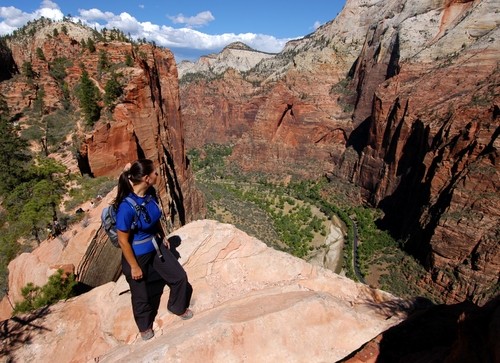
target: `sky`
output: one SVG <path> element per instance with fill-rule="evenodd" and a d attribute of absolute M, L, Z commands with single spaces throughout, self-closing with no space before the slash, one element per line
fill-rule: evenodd
<path fill-rule="evenodd" d="M 61 20 L 63 16 L 67 16 L 99 30 L 103 28 L 117 28 L 133 38 L 154 41 L 157 45 L 169 48 L 174 54 L 177 62 L 185 59 L 194 61 L 203 55 L 220 52 L 224 47 L 233 42 L 240 41 L 257 50 L 267 52 L 276 53 L 282 50 L 287 41 L 305 36 L 313 32 L 321 25 L 335 18 L 344 6 L 346 0 L 314 0 L 306 1 L 276 0 L 254 0 L 250 1 L 232 0 L 123 0 L 119 1 L 107 0 L 50 0 L 36 1 L 20 0 L 10 1 L 0 0 L 0 35 L 9 34 L 27 23 L 42 16 L 55 20 Z"/>

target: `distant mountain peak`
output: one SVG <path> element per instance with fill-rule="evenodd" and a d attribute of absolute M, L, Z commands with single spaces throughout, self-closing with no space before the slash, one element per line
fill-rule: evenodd
<path fill-rule="evenodd" d="M 252 48 L 242 42 L 237 41 L 229 44 L 220 53 L 214 54 L 214 53 L 200 57 L 198 61 L 194 62 L 186 61 L 177 64 L 179 78 L 182 78 L 185 74 L 190 73 L 222 74 L 228 69 L 231 68 L 241 72 L 245 72 L 252 68 L 257 64 L 264 59 L 275 57 L 275 53 L 268 53 L 259 51 Z"/>
<path fill-rule="evenodd" d="M 242 50 L 253 51 L 257 51 L 242 42 L 238 41 L 237 42 L 233 42 L 228 45 L 225 47 L 224 47 L 223 51 L 227 49 Z"/>

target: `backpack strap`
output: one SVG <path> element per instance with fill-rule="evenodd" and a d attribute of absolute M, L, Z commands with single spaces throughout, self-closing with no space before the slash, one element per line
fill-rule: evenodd
<path fill-rule="evenodd" d="M 139 206 L 136 201 L 132 198 L 127 196 L 125 199 L 130 206 L 134 209 L 135 213 L 131 228 L 132 230 L 136 228 L 137 228 L 137 222 L 140 214 L 140 210 Z"/>
<path fill-rule="evenodd" d="M 131 206 L 134 210 L 136 213 L 134 217 L 134 219 L 132 223 L 131 229 L 136 229 L 138 223 L 139 217 L 142 212 L 142 208 L 145 208 L 147 204 L 151 201 L 152 197 L 152 195 L 148 194 L 145 199 L 140 205 L 132 198 L 128 196 L 125 199 Z M 152 236 L 152 242 L 158 255 L 160 259 L 163 257 L 158 245 L 155 236 Z M 149 241 L 149 237 L 148 239 L 140 241 L 137 242 L 142 243 Z"/>

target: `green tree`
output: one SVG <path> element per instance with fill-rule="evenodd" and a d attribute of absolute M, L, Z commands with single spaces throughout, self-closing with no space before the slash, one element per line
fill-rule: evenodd
<path fill-rule="evenodd" d="M 2 94 L 0 94 L 0 117 L 8 118 L 10 114 L 10 113 L 7 102 Z"/>
<path fill-rule="evenodd" d="M 91 53 L 94 53 L 96 50 L 95 44 L 93 40 L 90 38 L 88 38 L 87 41 L 87 47 Z"/>
<path fill-rule="evenodd" d="M 98 102 L 100 98 L 100 94 L 98 88 L 90 78 L 87 71 L 84 69 L 81 76 L 77 94 L 80 102 L 81 107 L 85 116 L 86 121 L 89 126 L 93 126 L 93 125 L 100 117 L 100 112 L 101 110 Z"/>
<path fill-rule="evenodd" d="M 8 283 L 8 265 L 11 260 L 15 258 L 21 249 L 21 245 L 17 242 L 18 236 L 17 232 L 11 227 L 16 227 L 11 224 L 8 229 L 3 229 L 0 238 L 0 287 L 7 287 Z"/>
<path fill-rule="evenodd" d="M 37 47 L 36 50 L 36 54 L 39 59 L 45 61 L 46 59 L 44 55 L 43 50 L 39 47 Z"/>
<path fill-rule="evenodd" d="M 131 55 L 129 54 L 127 54 L 125 60 L 125 64 L 128 68 L 129 67 L 133 66 L 133 59 Z"/>
<path fill-rule="evenodd" d="M 34 112 L 40 115 L 40 116 L 43 115 L 45 106 L 44 101 L 45 93 L 44 89 L 41 85 L 36 92 L 36 97 L 33 103 L 33 108 Z"/>
<path fill-rule="evenodd" d="M 38 158 L 28 171 L 29 179 L 25 182 L 19 183 L 10 195 L 5 200 L 9 215 L 9 219 L 14 220 L 18 219 L 23 221 L 38 243 L 41 241 L 41 231 L 45 228 L 47 224 L 57 219 L 57 208 L 65 191 L 65 186 L 66 178 L 64 173 L 66 169 L 63 165 L 50 158 Z"/>
<path fill-rule="evenodd" d="M 5 116 L 1 116 L 0 119 L 0 195 L 5 196 L 17 186 L 19 182 L 25 179 L 25 170 L 31 158 L 28 152 L 28 147 L 27 142 L 18 137 L 17 132 Z"/>
<path fill-rule="evenodd" d="M 49 74 L 60 84 L 62 83 L 67 75 L 66 69 L 67 67 L 72 65 L 72 62 L 70 61 L 65 57 L 61 57 L 54 59 L 54 61 L 50 62 L 48 66 L 49 66 Z"/>
<path fill-rule="evenodd" d="M 22 74 L 30 81 L 34 79 L 36 75 L 35 71 L 33 70 L 32 63 L 28 61 L 25 61 L 22 66 Z"/>
<path fill-rule="evenodd" d="M 121 85 L 118 80 L 118 77 L 116 73 L 113 73 L 110 78 L 107 82 L 105 86 L 105 90 L 104 101 L 106 105 L 107 106 L 111 108 L 115 100 L 123 94 L 123 89 Z"/>
<path fill-rule="evenodd" d="M 61 85 L 62 98 L 61 100 L 64 110 L 69 110 L 71 106 L 70 93 L 69 87 L 67 83 L 63 81 Z"/>
<path fill-rule="evenodd" d="M 97 70 L 99 77 L 103 74 L 102 73 L 107 71 L 110 67 L 110 61 L 109 61 L 107 52 L 103 50 L 102 49 L 99 53 L 99 57 L 97 66 Z"/>

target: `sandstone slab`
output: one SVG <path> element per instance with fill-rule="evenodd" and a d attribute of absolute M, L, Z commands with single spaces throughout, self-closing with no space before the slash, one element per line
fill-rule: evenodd
<path fill-rule="evenodd" d="M 196 315 L 190 321 L 182 321 L 166 311 L 166 287 L 155 325 L 155 338 L 147 342 L 140 340 L 132 317 L 127 283 L 121 278 L 68 301 L 59 303 L 34 316 L 5 321 L 3 330 L 8 332 L 4 345 L 4 355 L 17 361 L 57 362 L 83 362 L 87 361 L 114 362 L 130 361 L 137 362 L 195 362 L 200 361 L 223 362 L 274 362 L 278 361 L 299 362 L 331 362 L 341 359 L 404 318 L 404 303 L 390 294 L 357 283 L 282 252 L 274 250 L 233 226 L 209 220 L 199 220 L 188 224 L 174 232 L 170 237 L 181 242 L 177 249 L 194 289 L 192 307 Z M 29 336 L 30 344 L 23 344 Z"/>

